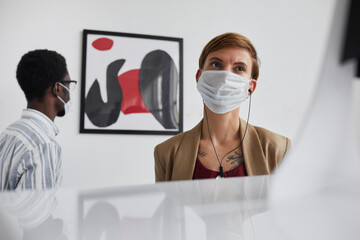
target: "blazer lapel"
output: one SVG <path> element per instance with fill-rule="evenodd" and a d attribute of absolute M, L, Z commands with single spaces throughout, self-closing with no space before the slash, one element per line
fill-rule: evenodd
<path fill-rule="evenodd" d="M 192 179 L 196 161 L 200 141 L 202 125 L 202 119 L 195 127 L 186 133 L 181 142 L 178 149 L 175 157 L 173 171 L 172 176 L 172 180 L 183 180 Z"/>
<path fill-rule="evenodd" d="M 244 157 L 245 165 L 247 173 L 249 176 L 270 174 L 270 171 L 262 147 L 261 142 L 259 138 L 255 128 L 250 124 L 248 125 L 247 131 L 242 144 L 242 148 Z M 240 118 L 240 136 L 244 136 L 245 131 L 247 122 Z"/>

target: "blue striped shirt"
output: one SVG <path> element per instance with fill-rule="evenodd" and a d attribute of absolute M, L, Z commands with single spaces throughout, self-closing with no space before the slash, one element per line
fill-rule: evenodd
<path fill-rule="evenodd" d="M 62 178 L 61 146 L 55 140 L 55 136 L 60 132 L 55 125 L 47 116 L 40 112 L 32 109 L 25 109 L 22 113 L 21 119 L 9 125 L 0 136 L 0 190 L 34 189 L 39 190 L 54 188 L 60 186 Z"/>

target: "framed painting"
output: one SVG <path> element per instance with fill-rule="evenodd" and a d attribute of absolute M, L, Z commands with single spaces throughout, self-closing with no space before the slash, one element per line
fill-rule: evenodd
<path fill-rule="evenodd" d="M 101 31 L 91 30 L 83 30 L 83 38 L 82 69 L 81 90 L 80 133 L 109 133 L 132 134 L 163 134 L 174 135 L 183 131 L 183 42 L 181 38 Z"/>

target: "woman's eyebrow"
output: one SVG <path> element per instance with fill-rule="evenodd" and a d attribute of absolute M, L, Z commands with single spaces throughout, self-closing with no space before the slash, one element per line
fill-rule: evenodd
<path fill-rule="evenodd" d="M 223 62 L 223 60 L 219 58 L 215 57 L 211 57 L 213 58 L 209 59 L 209 61 L 217 60 L 218 61 Z"/>
<path fill-rule="evenodd" d="M 247 68 L 248 65 L 246 63 L 242 62 L 235 62 L 234 65 L 245 65 Z"/>

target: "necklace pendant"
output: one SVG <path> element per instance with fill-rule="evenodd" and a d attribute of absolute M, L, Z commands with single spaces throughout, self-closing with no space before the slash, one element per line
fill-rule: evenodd
<path fill-rule="evenodd" d="M 219 174 L 216 178 L 217 179 L 221 179 L 222 178 Z"/>
<path fill-rule="evenodd" d="M 220 164 L 219 169 L 219 175 L 221 178 L 224 177 L 223 170 L 223 168 Z"/>

